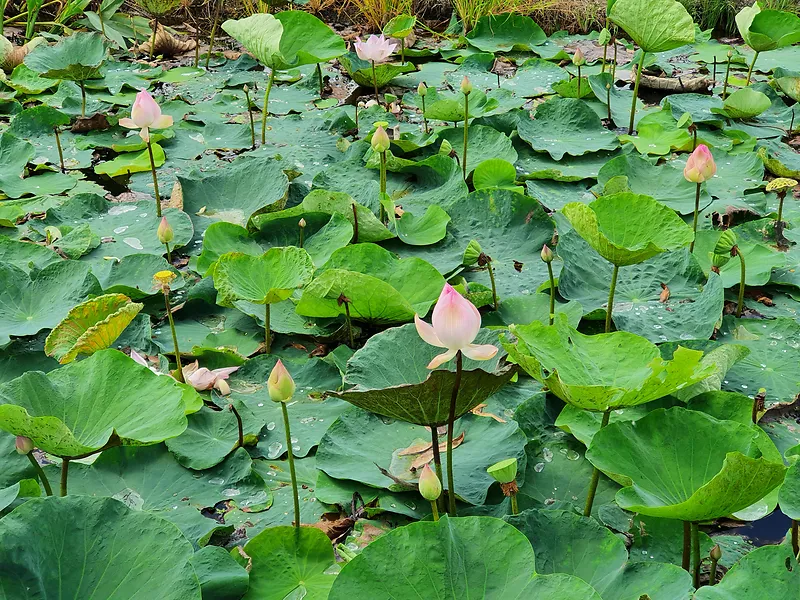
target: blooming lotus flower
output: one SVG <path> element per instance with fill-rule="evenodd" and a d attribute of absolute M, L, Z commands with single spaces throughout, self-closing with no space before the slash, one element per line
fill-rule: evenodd
<path fill-rule="evenodd" d="M 211 370 L 205 367 L 199 367 L 198 361 L 195 362 L 185 366 L 182 370 L 185 382 L 193 387 L 196 391 L 202 391 L 209 390 L 213 388 L 218 390 L 222 395 L 226 395 L 230 393 L 230 388 L 225 380 L 240 367 L 230 367 Z"/>
<path fill-rule="evenodd" d="M 481 318 L 477 308 L 446 283 L 432 312 L 432 326 L 415 315 L 415 324 L 420 337 L 427 343 L 436 347 L 447 348 L 446 352 L 436 356 L 427 366 L 428 369 L 434 369 L 454 358 L 459 351 L 472 360 L 488 360 L 495 356 L 499 348 L 492 345 L 477 345 L 472 343 L 480 330 Z"/>
<path fill-rule="evenodd" d="M 280 358 L 272 370 L 268 379 L 268 389 L 271 400 L 275 402 L 288 402 L 293 396 L 295 389 L 295 384 L 290 374 L 283 364 Z"/>
<path fill-rule="evenodd" d="M 383 34 L 377 36 L 372 34 L 367 41 L 363 42 L 360 38 L 356 38 L 355 49 L 357 54 L 360 59 L 374 63 L 382 63 L 397 49 L 398 45 L 385 38 Z"/>
<path fill-rule="evenodd" d="M 149 128 L 160 129 L 170 127 L 173 123 L 173 118 L 168 115 L 163 115 L 160 107 L 149 93 L 143 89 L 137 95 L 131 111 L 131 118 L 123 118 L 119 120 L 119 125 L 131 129 L 140 129 L 139 135 L 145 141 L 149 141 Z"/>
<path fill-rule="evenodd" d="M 696 183 L 701 183 L 710 179 L 715 175 L 717 170 L 715 162 L 711 153 L 706 145 L 699 144 L 687 161 L 684 171 L 684 176 L 688 181 Z"/>

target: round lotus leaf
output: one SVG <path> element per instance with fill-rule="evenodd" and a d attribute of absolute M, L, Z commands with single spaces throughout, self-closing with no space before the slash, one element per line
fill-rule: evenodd
<path fill-rule="evenodd" d="M 695 25 L 685 6 L 676 0 L 617 0 L 611 8 L 609 19 L 624 30 L 645 52 L 660 53 L 695 42 Z"/>
<path fill-rule="evenodd" d="M 640 263 L 662 252 L 687 246 L 693 239 L 692 229 L 672 210 L 648 196 L 623 192 L 608 196 L 604 196 L 587 205 L 577 202 L 567 204 L 562 211 L 576 231 L 604 258 L 616 266 L 624 266 Z"/>
<path fill-rule="evenodd" d="M 469 44 L 484 52 L 510 52 L 514 50 L 529 51 L 535 46 L 542 44 L 547 40 L 547 36 L 540 26 L 527 16 L 510 12 L 504 14 L 484 16 L 477 20 L 473 28 L 466 37 Z"/>
<path fill-rule="evenodd" d="M 116 499 L 77 497 L 50 497 L 27 501 L 0 521 L 0 535 L 4 541 L 0 549 L 0 597 L 9 600 L 27 598 L 102 598 L 110 600 L 132 600 L 145 597 L 163 600 L 201 600 L 200 584 L 190 563 L 193 553 L 192 546 L 175 525 L 149 513 L 130 509 Z"/>
<path fill-rule="evenodd" d="M 712 112 L 720 112 L 732 119 L 750 119 L 762 113 L 771 107 L 771 101 L 767 95 L 751 88 L 747 87 L 735 91 L 723 101 L 723 109 L 716 109 L 712 108 Z"/>
<path fill-rule="evenodd" d="M 633 484 L 617 492 L 616 500 L 620 507 L 646 515 L 692 521 L 702 521 L 720 518 L 744 509 L 759 501 L 782 482 L 786 468 L 782 462 L 772 462 L 761 455 L 758 433 L 750 427 L 731 421 L 716 419 L 703 413 L 677 407 L 669 409 L 657 409 L 638 421 L 612 423 L 595 434 L 587 454 L 590 461 L 600 470 L 629 478 Z"/>
<path fill-rule="evenodd" d="M 750 600 L 792 600 L 800 595 L 800 571 L 797 567 L 796 559 L 792 556 L 791 547 L 787 545 L 759 547 L 743 557 L 726 573 L 721 582 L 714 586 L 705 586 L 699 589 L 694 597 L 695 600 L 737 600 L 746 598 Z"/>
<path fill-rule="evenodd" d="M 740 33 L 748 46 L 757 52 L 764 52 L 793 44 L 800 41 L 800 17 L 789 12 L 774 10 L 762 10 L 757 1 L 751 6 L 746 6 L 736 15 L 735 20 Z"/>
<path fill-rule="evenodd" d="M 40 45 L 24 59 L 24 63 L 32 70 L 39 73 L 44 77 L 52 79 L 62 79 L 74 81 L 82 81 L 100 77 L 100 68 L 107 57 L 109 45 L 102 35 L 92 32 L 78 32 L 61 39 L 57 44 L 50 46 L 44 44 Z"/>

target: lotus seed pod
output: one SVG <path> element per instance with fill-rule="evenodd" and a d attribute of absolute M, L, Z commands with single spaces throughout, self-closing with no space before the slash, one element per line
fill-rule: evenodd
<path fill-rule="evenodd" d="M 794 187 L 798 185 L 797 181 L 791 178 L 779 177 L 769 182 L 766 188 L 766 192 L 783 192 Z"/>
<path fill-rule="evenodd" d="M 497 481 L 502 484 L 508 484 L 516 480 L 518 464 L 517 458 L 510 458 L 499 462 L 491 466 L 487 469 L 487 473 L 493 477 Z"/>
<path fill-rule="evenodd" d="M 177 275 L 171 271 L 167 270 L 163 270 L 158 272 L 154 276 L 154 282 L 158 285 L 164 287 L 168 287 L 172 281 L 176 279 Z"/>
<path fill-rule="evenodd" d="M 471 266 L 477 263 L 479 258 L 482 253 L 482 249 L 479 243 L 475 240 L 471 240 L 468 245 L 466 249 L 461 263 L 465 266 Z"/>
<path fill-rule="evenodd" d="M 731 230 L 725 230 L 722 234 L 716 244 L 713 251 L 716 254 L 730 254 L 731 250 L 737 243 L 737 238 L 735 233 Z"/>

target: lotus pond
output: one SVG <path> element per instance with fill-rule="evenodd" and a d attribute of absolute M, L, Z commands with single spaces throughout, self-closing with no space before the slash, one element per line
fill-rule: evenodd
<path fill-rule="evenodd" d="M 715 40 L 674 0 L 609 1 L 607 28 L 589 35 L 546 34 L 529 16 L 510 14 L 482 17 L 465 36 L 459 24 L 435 37 L 410 15 L 392 20 L 382 36 L 347 41 L 311 13 L 292 10 L 220 22 L 215 51 L 159 45 L 153 56 L 128 50 L 138 36 L 111 1 L 88 15 L 83 30 L 44 35 L 19 48 L 3 37 L 0 98 L 0 599 L 282 600 L 286 599 L 793 600 L 800 598 L 798 523 L 800 519 L 800 204 L 800 17 L 747 5 L 736 18 L 742 40 Z M 175 34 L 153 22 L 153 38 Z"/>

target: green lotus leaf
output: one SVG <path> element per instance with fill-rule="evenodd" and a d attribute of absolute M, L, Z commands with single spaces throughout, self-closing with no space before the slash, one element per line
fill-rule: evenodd
<path fill-rule="evenodd" d="M 2 236 L 0 239 L 0 263 L 17 267 L 27 273 L 40 270 L 52 263 L 62 262 L 62 258 L 55 252 L 48 248 L 35 243 L 14 240 L 8 237 Z"/>
<path fill-rule="evenodd" d="M 767 95 L 748 87 L 734 91 L 724 100 L 722 109 L 712 108 L 712 112 L 726 116 L 732 119 L 750 119 L 760 114 L 769 109 L 771 105 L 771 101 Z"/>
<path fill-rule="evenodd" d="M 144 306 L 144 304 L 132 303 L 128 297 L 121 294 L 108 294 L 91 299 L 73 308 L 64 320 L 59 323 L 48 336 L 45 343 L 45 353 L 57 359 L 62 364 L 71 362 L 81 355 L 89 356 L 102 349 L 109 348 Z"/>
<path fill-rule="evenodd" d="M 473 173 L 473 185 L 476 190 L 492 188 L 501 189 L 506 189 L 520 193 L 524 193 L 524 189 L 520 186 L 516 186 L 517 173 L 513 164 L 501 158 L 489 158 L 479 163 Z"/>
<path fill-rule="evenodd" d="M 640 263 L 660 253 L 689 245 L 693 238 L 692 230 L 675 212 L 648 196 L 624 192 L 600 198 L 589 204 L 575 202 L 567 204 L 562 211 L 576 231 L 604 258 L 616 266 L 625 266 Z M 637 219 L 629 218 L 635 214 Z"/>
<path fill-rule="evenodd" d="M 174 524 L 148 513 L 129 509 L 122 503 L 110 498 L 69 497 L 65 498 L 49 497 L 28 501 L 1 520 L 0 527 L 3 543 L 0 549 L 0 599 L 11 600 L 26 598 L 104 598 L 118 600 L 132 600 L 143 597 L 165 600 L 201 600 L 200 584 L 190 563 L 193 553 L 192 546 Z M 49 564 L 52 568 L 42 569 L 42 564 Z M 53 547 L 59 548 L 59 553 L 53 554 Z"/>
<path fill-rule="evenodd" d="M 56 456 L 73 457 L 95 452 L 118 438 L 122 444 L 135 445 L 156 443 L 181 434 L 187 427 L 184 388 L 170 377 L 159 377 L 117 350 L 107 349 L 97 352 L 87 359 L 69 364 L 46 375 L 39 371 L 28 372 L 18 378 L 0 386 L 0 428 L 11 433 L 30 437 L 36 446 Z M 134 394 L 130 393 L 131 388 L 138 391 Z"/>
<path fill-rule="evenodd" d="M 342 55 L 345 51 L 344 41 L 327 25 L 309 13 L 302 11 L 286 11 L 275 16 L 268 14 L 258 13 L 242 19 L 225 21 L 222 25 L 223 30 L 237 40 L 263 64 L 271 69 L 286 70 L 308 64 L 321 63 Z"/>
<path fill-rule="evenodd" d="M 757 1 L 751 6 L 746 6 L 736 15 L 735 20 L 740 33 L 747 45 L 757 52 L 762 52 L 772 50 L 793 44 L 800 41 L 800 17 L 789 12 L 774 10 L 762 10 Z"/>
<path fill-rule="evenodd" d="M 0 512 L 11 506 L 16 500 L 24 498 L 39 497 L 43 494 L 38 479 L 23 479 L 7 487 L 0 489 Z"/>
<path fill-rule="evenodd" d="M 468 130 L 467 165 L 467 174 L 471 173 L 480 163 L 492 158 L 505 160 L 512 164 L 516 162 L 518 156 L 509 137 L 492 127 L 481 125 L 471 125 Z M 440 140 L 449 142 L 460 162 L 462 160 L 464 132 L 462 128 L 449 128 L 438 131 L 438 135 Z"/>
<path fill-rule="evenodd" d="M 782 483 L 786 469 L 782 462 L 772 462 L 761 455 L 758 435 L 753 428 L 731 421 L 716 419 L 703 413 L 677 407 L 669 409 L 657 409 L 636 422 L 613 423 L 595 434 L 587 454 L 590 461 L 600 470 L 621 475 L 632 481 L 632 485 L 619 490 L 616 497 L 619 507 L 646 515 L 690 521 L 702 521 L 720 518 L 749 507 Z"/>
<path fill-rule="evenodd" d="M 511 331 L 518 338 L 515 343 L 503 337 L 503 345 L 512 359 L 533 377 L 548 387 L 549 391 L 571 405 L 588 410 L 597 411 L 636 406 L 662 397 L 700 381 L 714 372 L 713 365 L 702 363 L 702 352 L 678 347 L 671 361 L 662 360 L 657 346 L 644 338 L 625 332 L 616 332 L 591 336 L 582 334 L 569 326 L 565 315 L 558 315 L 552 327 L 538 322 L 527 325 L 512 326 Z"/>
<path fill-rule="evenodd" d="M 181 0 L 136 0 L 136 4 L 145 10 L 148 14 L 160 16 L 169 13 L 181 4 Z"/>
<path fill-rule="evenodd" d="M 338 58 L 340 63 L 351 79 L 361 86 L 369 89 L 373 89 L 376 81 L 379 89 L 384 87 L 397 77 L 405 73 L 414 72 L 415 68 L 413 64 L 409 63 L 400 64 L 390 63 L 380 63 L 375 65 L 374 78 L 372 64 L 368 61 L 360 59 L 355 52 L 350 52 Z"/>
<path fill-rule="evenodd" d="M 63 38 L 53 46 L 41 45 L 25 57 L 24 64 L 32 70 L 39 73 L 44 77 L 52 79 L 63 79 L 73 81 L 82 81 L 101 77 L 100 68 L 108 56 L 109 43 L 98 33 L 78 32 Z"/>
<path fill-rule="evenodd" d="M 150 154 L 148 150 L 140 150 L 142 151 L 125 152 L 110 160 L 98 163 L 94 168 L 96 174 L 106 175 L 110 177 L 117 177 L 132 173 L 147 172 L 151 171 Z M 153 153 L 154 163 L 157 169 L 166 163 L 166 155 L 162 147 L 156 143 L 152 143 L 151 146 Z"/>
<path fill-rule="evenodd" d="M 544 43 L 547 37 L 542 28 L 529 17 L 525 15 L 510 13 L 495 15 L 489 15 L 479 18 L 473 28 L 466 37 L 469 44 L 484 52 L 510 52 L 515 50 L 524 51 L 531 51 L 533 47 Z"/>
<path fill-rule="evenodd" d="M 525 536 L 512 526 L 492 517 L 443 517 L 437 522 L 423 521 L 393 530 L 374 541 L 342 569 L 331 589 L 329 600 L 345 600 L 353 598 L 369 598 L 373 600 L 388 600 L 396 598 L 438 598 L 442 600 L 457 600 L 474 597 L 515 599 L 558 600 L 577 598 L 584 600 L 600 600 L 600 596 L 587 584 L 577 577 L 564 574 L 538 575 L 534 574 L 534 552 Z M 419 578 L 395 577 L 398 572 L 421 574 Z"/>
<path fill-rule="evenodd" d="M 796 101 L 800 101 L 800 72 L 786 69 L 782 67 L 777 67 L 773 72 L 773 77 L 780 90 L 790 98 Z"/>
<path fill-rule="evenodd" d="M 241 600 L 248 589 L 250 577 L 246 569 L 239 565 L 231 555 L 223 547 L 210 545 L 201 548 L 192 556 L 191 562 L 200 584 L 203 596 L 215 600 Z"/>
<path fill-rule="evenodd" d="M 695 33 L 694 22 L 683 4 L 675 0 L 616 0 L 609 14 L 609 19 L 624 30 L 645 52 L 657 53 L 671 50 L 695 42 Z"/>
<path fill-rule="evenodd" d="M 302 287 L 311 280 L 313 273 L 313 264 L 307 251 L 301 248 L 291 247 L 272 248 L 259 257 L 236 252 L 227 253 L 220 257 L 214 272 L 214 282 L 219 294 L 218 303 L 223 306 L 232 306 L 235 301 L 242 300 L 258 304 L 271 304 L 285 300 L 291 296 L 295 289 Z"/>
<path fill-rule="evenodd" d="M 536 152 L 547 152 L 555 160 L 561 160 L 565 154 L 578 156 L 603 150 L 611 150 L 619 146 L 616 134 L 603 126 L 600 117 L 584 102 L 576 98 L 565 98 L 555 97 L 538 106 L 533 119 L 525 118 L 518 122 L 518 131 L 520 138 L 529 144 Z"/>
<path fill-rule="evenodd" d="M 408 324 L 373 336 L 348 361 L 344 379 L 345 391 L 328 393 L 360 407 L 381 415 L 425 426 L 439 426 L 447 422 L 451 396 L 455 378 L 454 365 L 431 371 L 424 366 L 435 356 L 441 353 L 441 349 L 428 345 L 418 335 L 414 325 Z M 463 415 L 500 389 L 514 375 L 514 369 L 499 366 L 499 356 L 489 361 L 473 361 L 467 358 L 456 409 L 456 417 Z M 497 343 L 497 334 L 484 330 L 474 343 Z"/>
<path fill-rule="evenodd" d="M 783 513 L 793 520 L 800 521 L 800 460 L 796 460 L 787 470 L 784 482 L 780 490 L 778 500 Z"/>
<path fill-rule="evenodd" d="M 21 269 L 10 264 L 0 264 L 0 346 L 7 344 L 12 336 L 24 336 L 33 335 L 44 329 L 55 327 L 68 313 L 73 306 L 81 302 L 90 295 L 100 293 L 100 286 L 96 278 L 91 274 L 87 265 L 73 261 L 61 261 L 49 265 L 30 275 Z"/>
<path fill-rule="evenodd" d="M 417 21 L 416 17 L 408 14 L 403 14 L 393 17 L 383 28 L 384 35 L 399 39 L 405 38 L 412 33 Z"/>
<path fill-rule="evenodd" d="M 613 532 L 593 519 L 580 516 L 572 512 L 561 510 L 544 510 L 530 509 L 505 519 L 529 538 L 536 555 L 536 568 L 539 573 L 564 573 L 578 577 L 589 584 L 604 598 L 612 599 L 625 598 L 638 598 L 645 595 L 654 600 L 671 600 L 677 598 L 688 598 L 692 590 L 690 574 L 676 565 L 655 562 L 641 563 L 629 558 L 625 543 Z"/>
<path fill-rule="evenodd" d="M 705 586 L 697 590 L 693 600 L 733 600 L 741 598 L 748 598 L 752 600 L 789 600 L 800 595 L 800 571 L 797 567 L 789 545 L 759 547 L 743 557 L 726 573 L 721 582 L 714 586 Z"/>
<path fill-rule="evenodd" d="M 464 121 L 465 115 L 465 106 L 464 95 L 459 92 L 449 94 L 434 92 L 435 88 L 430 87 L 426 96 L 425 115 L 428 120 L 454 122 L 454 123 Z M 469 118 L 478 117 L 497 108 L 499 104 L 497 100 L 489 97 L 481 90 L 475 89 L 469 94 Z"/>

